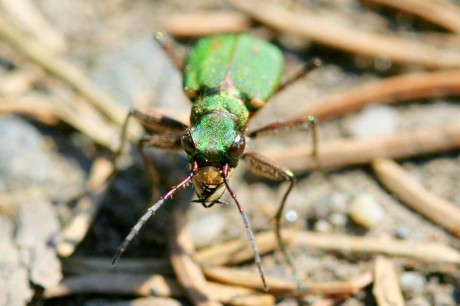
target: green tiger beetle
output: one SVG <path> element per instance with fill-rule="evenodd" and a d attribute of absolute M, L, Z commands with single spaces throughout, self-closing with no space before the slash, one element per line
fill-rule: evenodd
<path fill-rule="evenodd" d="M 303 288 L 288 254 L 280 233 L 281 221 L 287 198 L 295 183 L 295 177 L 293 173 L 256 153 L 245 153 L 246 137 L 255 137 L 263 133 L 294 126 L 308 124 L 312 129 L 313 154 L 316 155 L 317 140 L 316 131 L 316 119 L 311 116 L 271 124 L 246 134 L 246 126 L 251 116 L 266 104 L 271 96 L 303 76 L 320 64 L 320 59 L 315 59 L 306 64 L 299 72 L 282 83 L 281 78 L 284 66 L 283 54 L 277 47 L 265 41 L 247 34 L 222 34 L 199 39 L 190 52 L 183 68 L 183 85 L 185 93 L 193 103 L 190 118 L 191 126 L 187 126 L 171 118 L 154 111 L 142 111 L 135 108 L 131 108 L 123 126 L 121 144 L 125 139 L 129 118 L 134 117 L 150 133 L 143 136 L 138 143 L 138 148 L 151 147 L 165 149 L 183 150 L 187 153 L 189 162 L 189 175 L 177 185 L 173 187 L 146 211 L 129 233 L 113 258 L 111 265 L 115 264 L 127 246 L 150 217 L 170 198 L 182 187 L 192 183 L 198 199 L 194 201 L 208 208 L 217 203 L 222 204 L 220 200 L 226 189 L 238 208 L 247 232 L 264 288 L 268 288 L 262 268 L 261 260 L 248 219 L 229 182 L 232 171 L 241 159 L 248 163 L 251 169 L 270 179 L 289 182 L 289 186 L 283 196 L 275 217 L 275 230 L 279 248 L 285 260 L 293 270 L 299 289 Z M 154 37 L 178 68 L 182 68 L 172 52 L 170 44 L 160 32 Z"/>

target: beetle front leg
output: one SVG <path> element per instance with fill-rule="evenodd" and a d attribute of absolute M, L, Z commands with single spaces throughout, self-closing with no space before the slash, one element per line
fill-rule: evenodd
<path fill-rule="evenodd" d="M 293 188 L 296 182 L 295 175 L 289 170 L 277 165 L 266 157 L 256 153 L 247 153 L 243 155 L 242 159 L 248 163 L 250 167 L 250 169 L 263 176 L 273 180 L 282 181 L 289 181 L 289 186 L 283 196 L 276 213 L 274 227 L 277 240 L 278 246 L 283 255 L 285 261 L 293 271 L 294 279 L 300 292 L 305 289 L 299 277 L 294 265 L 291 257 L 287 251 L 286 246 L 281 235 L 281 222 L 285 206 L 287 199 Z"/>

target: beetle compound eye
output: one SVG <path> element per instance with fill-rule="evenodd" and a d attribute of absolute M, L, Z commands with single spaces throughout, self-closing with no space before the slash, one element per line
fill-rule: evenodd
<path fill-rule="evenodd" d="M 238 132 L 232 144 L 229 148 L 227 154 L 230 159 L 236 159 L 240 157 L 244 152 L 245 148 L 245 136 Z"/>
<path fill-rule="evenodd" d="M 192 137 L 190 133 L 190 131 L 186 131 L 184 135 L 182 136 L 181 143 L 182 147 L 186 153 L 191 154 L 196 150 L 195 144 Z"/>

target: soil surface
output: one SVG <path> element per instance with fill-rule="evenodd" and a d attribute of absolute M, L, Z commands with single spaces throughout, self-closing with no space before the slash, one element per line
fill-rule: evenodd
<path fill-rule="evenodd" d="M 0 269 L 0 283 L 24 289 L 23 303 L 33 305 L 109 305 L 136 298 L 125 294 L 80 294 L 50 299 L 41 298 L 41 288 L 52 287 L 70 275 L 52 248 L 62 230 L 72 217 L 75 200 L 84 190 L 92 162 L 99 156 L 110 156 L 110 152 L 68 124 L 47 125 L 21 115 L 1 114 L 0 119 L 0 192 L 10 199 L 15 199 L 13 205 L 0 205 L 0 251 L 10 255 L 0 259 L 8 267 L 22 267 L 20 272 Z M 132 105 L 160 108 L 178 118 L 188 118 L 190 103 L 182 92 L 180 73 L 154 41 L 153 34 L 164 29 L 164 22 L 177 13 L 201 11 L 234 10 L 227 1 L 205 0 L 196 1 L 110 0 L 88 1 L 62 0 L 43 0 L 33 2 L 56 31 L 64 37 L 66 46 L 63 57 L 80 68 L 94 85 L 110 94 L 121 107 L 127 108 Z M 435 242 L 455 248 L 460 247 L 459 239 L 405 205 L 381 184 L 369 165 L 322 171 L 299 172 L 297 184 L 289 197 L 283 220 L 285 227 L 318 233 L 355 235 L 375 239 L 396 239 L 409 243 Z M 396 64 L 385 58 L 372 58 L 336 50 L 288 33 L 281 33 L 253 21 L 250 31 L 271 41 L 283 50 L 286 60 L 286 75 L 292 74 L 311 58 L 320 57 L 323 65 L 275 96 L 251 121 L 249 130 L 294 116 L 325 96 L 376 80 L 401 74 L 426 70 L 418 65 Z M 187 176 L 187 160 L 184 153 L 148 151 L 162 178 L 163 185 L 152 187 L 138 152 L 134 149 L 121 158 L 118 172 L 105 193 L 101 207 L 85 238 L 71 258 L 107 258 L 107 264 L 128 232 L 147 207 L 152 193 L 161 194 Z M 459 97 L 441 96 L 401 104 L 373 105 L 337 118 L 320 121 L 317 127 L 320 143 L 339 138 L 372 138 L 415 130 L 460 120 Z M 144 258 L 168 258 L 167 236 L 171 206 L 183 207 L 197 249 L 246 236 L 241 218 L 228 193 L 221 199 L 229 205 L 217 205 L 208 209 L 190 201 L 196 198 L 191 187 L 180 192 L 156 213 L 130 245 L 121 259 Z M 451 306 L 460 304 L 459 265 L 428 263 L 406 258 L 390 257 L 395 266 L 406 306 Z M 449 35 L 444 30 L 408 13 L 351 0 L 343 1 L 305 1 L 301 5 L 336 15 L 338 25 L 345 20 L 355 23 L 356 28 L 377 32 L 390 32 L 408 37 L 422 33 Z M 301 245 L 289 247 L 300 276 L 313 282 L 348 280 L 373 269 L 378 254 L 327 250 Z M 273 216 L 288 184 L 271 181 L 250 173 L 242 161 L 231 176 L 231 184 L 246 211 L 254 232 L 271 229 Z M 415 180 L 440 197 L 460 207 L 460 156 L 459 149 L 397 161 Z M 261 153 L 284 149 L 311 142 L 311 134 L 306 127 L 262 136 L 248 142 L 249 151 Z M 41 71 L 31 88 L 21 94 L 81 99 L 75 95 L 70 87 Z M 2 78 L 18 71 L 39 69 L 0 40 L 0 57 L 15 64 L 14 70 L 2 64 Z M 278 251 L 261 256 L 266 275 L 291 279 L 291 273 Z M 377 305 L 370 285 L 337 303 L 344 306 Z M 179 53 L 188 50 L 194 39 L 177 38 Z M 277 305 L 296 305 L 295 299 L 277 299 Z M 250 261 L 239 267 L 256 273 L 256 266 Z M 312 304 L 323 297 L 308 296 L 305 303 Z M 358 222 L 355 214 L 363 214 L 364 224 Z M 191 305 L 186 298 L 178 300 L 183 305 Z M 50 94 L 48 88 L 61 88 Z M 0 305 L 13 305 L 1 299 Z"/>

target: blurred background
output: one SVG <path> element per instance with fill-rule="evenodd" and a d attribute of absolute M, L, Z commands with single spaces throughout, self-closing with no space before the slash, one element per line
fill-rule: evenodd
<path fill-rule="evenodd" d="M 195 202 L 192 188 L 181 190 L 155 214 L 128 248 L 116 268 L 110 268 L 111 258 L 128 232 L 151 202 L 187 176 L 186 155 L 180 152 L 147 151 L 162 178 L 162 184 L 152 186 L 137 150 L 125 145 L 114 176 L 113 154 L 119 146 L 121 125 L 130 106 L 154 109 L 188 124 L 191 104 L 182 92 L 181 74 L 152 36 L 159 30 L 170 36 L 174 52 L 182 59 L 198 37 L 226 32 L 248 32 L 278 46 L 285 53 L 285 77 L 292 75 L 315 56 L 322 60 L 322 65 L 278 94 L 250 120 L 249 131 L 273 122 L 314 115 L 318 118 L 319 164 L 311 157 L 311 137 L 308 126 L 281 131 L 249 140 L 248 151 L 261 153 L 295 172 L 299 180 L 288 201 L 283 221 L 289 249 L 300 277 L 306 282 L 307 291 L 301 299 L 306 305 L 435 305 L 444 306 L 460 304 L 459 268 L 460 180 L 460 2 L 445 0 L 228 1 L 206 0 L 200 1 L 108 0 L 86 1 L 64 0 L 0 0 L 0 305 L 200 305 L 188 291 L 180 288 L 173 273 L 183 273 L 169 263 L 171 245 L 175 244 L 174 232 L 181 228 L 171 220 L 173 207 L 178 207 L 197 255 L 192 256 L 212 286 L 210 299 L 228 305 L 297 305 L 291 271 L 276 248 L 271 231 L 275 212 L 287 185 L 252 175 L 242 162 L 232 175 L 231 185 L 246 210 L 261 251 L 265 273 L 281 283 L 268 293 L 263 293 L 251 252 L 239 256 L 249 245 L 241 218 L 228 195 L 222 199 L 230 204 L 205 209 Z M 134 143 L 143 131 L 134 123 L 127 137 Z M 226 241 L 238 241 L 244 247 L 226 252 Z M 253 284 L 238 280 L 239 271 L 254 277 Z M 229 281 L 215 267 L 226 267 L 232 276 Z"/>

